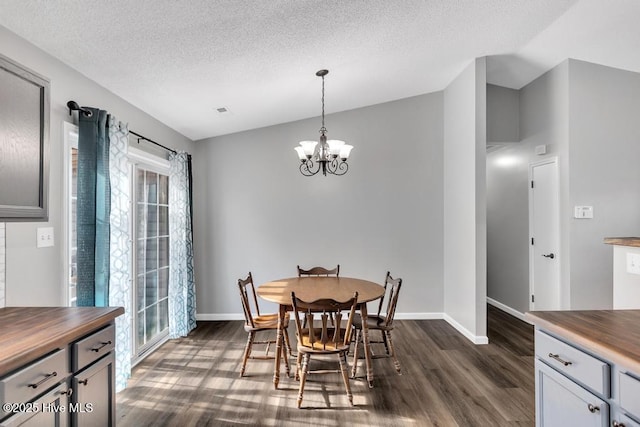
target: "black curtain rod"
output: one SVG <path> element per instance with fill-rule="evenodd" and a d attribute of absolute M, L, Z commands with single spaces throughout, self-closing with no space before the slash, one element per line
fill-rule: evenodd
<path fill-rule="evenodd" d="M 69 110 L 69 115 L 71 115 L 72 111 L 78 111 L 86 116 L 90 117 L 92 114 L 91 110 L 81 107 L 74 100 L 67 102 L 67 106 Z M 177 155 L 177 151 L 174 150 L 152 140 L 146 137 L 135 132 L 130 130 L 129 133 L 134 135 L 140 139 L 147 141 Z"/>
<path fill-rule="evenodd" d="M 175 154 L 177 154 L 177 151 L 167 147 L 148 138 L 135 132 L 130 130 L 129 133 L 134 135 L 138 137 L 140 139 L 147 141 L 160 147 L 166 150 Z"/>

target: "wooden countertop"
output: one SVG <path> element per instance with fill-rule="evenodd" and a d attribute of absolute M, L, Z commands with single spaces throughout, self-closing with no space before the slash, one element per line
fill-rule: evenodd
<path fill-rule="evenodd" d="M 640 237 L 609 237 L 604 239 L 604 243 L 607 244 L 623 246 L 640 247 Z"/>
<path fill-rule="evenodd" d="M 56 349 L 64 347 L 73 341 L 110 322 L 124 312 L 123 307 L 108 307 L 104 308 L 86 307 L 9 307 L 0 309 L 0 377 Z"/>
<path fill-rule="evenodd" d="M 538 328 L 560 336 L 610 361 L 634 372 L 640 375 L 640 310 L 590 310 L 588 311 L 535 311 L 526 313 L 525 318 L 535 324 Z"/>

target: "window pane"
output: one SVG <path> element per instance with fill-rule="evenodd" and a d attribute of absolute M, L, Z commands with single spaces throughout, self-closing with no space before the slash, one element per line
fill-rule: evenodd
<path fill-rule="evenodd" d="M 138 311 L 137 322 L 137 338 L 138 346 L 140 346 L 144 345 L 145 341 L 145 313 L 144 311 L 140 311 L 139 313 Z"/>
<path fill-rule="evenodd" d="M 159 238 L 159 263 L 158 267 L 165 267 L 169 266 L 169 237 Z"/>
<path fill-rule="evenodd" d="M 147 221 L 146 225 L 147 229 L 147 237 L 153 237 L 157 236 L 158 225 L 157 210 L 157 205 L 147 205 Z"/>
<path fill-rule="evenodd" d="M 159 330 L 159 332 L 163 331 L 168 328 L 168 301 L 169 300 L 165 299 L 161 301 L 160 301 L 158 305 Z"/>
<path fill-rule="evenodd" d="M 136 302 L 136 310 L 139 311 L 145 309 L 145 276 L 146 275 L 142 274 L 137 276 L 136 297 L 137 295 Z"/>
<path fill-rule="evenodd" d="M 146 314 L 146 324 L 145 322 L 146 330 L 146 341 L 150 340 L 156 335 L 158 331 L 157 320 L 157 306 L 155 303 L 153 306 L 149 307 L 145 310 Z"/>
<path fill-rule="evenodd" d="M 136 232 L 138 238 L 144 238 L 146 235 L 146 205 L 142 203 L 137 203 L 136 222 L 137 234 Z"/>
<path fill-rule="evenodd" d="M 146 263 L 144 272 L 148 272 L 157 269 L 157 239 L 154 238 L 146 240 L 146 250 L 145 255 Z"/>
<path fill-rule="evenodd" d="M 146 171 L 146 180 L 145 184 L 146 188 L 147 200 L 146 198 L 147 203 L 157 203 L 157 192 L 158 188 L 157 181 L 157 174 L 153 172 Z"/>
<path fill-rule="evenodd" d="M 145 239 L 140 239 L 135 243 L 137 243 L 136 248 L 137 255 L 136 260 L 136 270 L 139 274 L 145 272 L 146 270 L 145 260 L 146 256 L 146 248 Z"/>
<path fill-rule="evenodd" d="M 169 208 L 165 206 L 160 206 L 158 207 L 159 211 L 159 236 L 168 236 L 169 234 L 169 225 L 168 212 Z"/>
<path fill-rule="evenodd" d="M 136 175 L 136 198 L 138 203 L 142 203 L 146 202 L 145 193 L 145 183 L 144 179 L 145 175 L 144 170 L 142 170 L 138 169 Z"/>
<path fill-rule="evenodd" d="M 167 298 L 168 294 L 169 274 L 169 268 L 161 268 L 158 272 L 158 298 L 160 299 Z"/>
<path fill-rule="evenodd" d="M 146 277 L 145 290 L 145 303 L 147 307 L 157 302 L 158 293 L 157 284 L 157 271 L 152 271 L 154 272 L 147 273 Z"/>
<path fill-rule="evenodd" d="M 160 175 L 159 178 L 159 204 L 163 204 L 168 205 L 169 201 L 168 202 L 169 181 L 169 177 L 165 175 Z"/>

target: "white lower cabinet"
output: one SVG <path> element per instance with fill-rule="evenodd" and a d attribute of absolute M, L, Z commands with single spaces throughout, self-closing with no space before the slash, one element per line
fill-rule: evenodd
<path fill-rule="evenodd" d="M 553 336 L 536 328 L 535 339 L 536 427 L 564 427 L 568 426 L 593 427 L 640 427 L 640 377 L 611 362 L 604 356 L 588 351 L 573 343 L 558 336 Z"/>
<path fill-rule="evenodd" d="M 605 427 L 609 425 L 609 407 L 607 403 L 539 360 L 536 360 L 536 395 L 537 427 L 564 427 L 568 426 Z"/>

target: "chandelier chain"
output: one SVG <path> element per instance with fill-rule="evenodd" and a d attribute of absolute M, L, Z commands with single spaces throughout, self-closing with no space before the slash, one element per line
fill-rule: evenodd
<path fill-rule="evenodd" d="M 325 131 L 326 133 L 325 122 L 325 100 L 324 102 L 325 97 L 325 93 L 324 74 L 322 77 L 322 99 L 321 97 L 322 105 L 322 127 L 320 131 Z"/>

